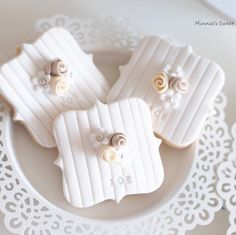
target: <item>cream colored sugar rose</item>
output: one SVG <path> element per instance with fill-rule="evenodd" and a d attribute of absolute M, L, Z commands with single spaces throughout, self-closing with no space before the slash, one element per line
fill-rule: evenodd
<path fill-rule="evenodd" d="M 53 60 L 48 63 L 44 68 L 44 70 L 45 74 L 55 76 L 66 76 L 68 72 L 68 66 L 61 60 L 57 58 Z"/>
<path fill-rule="evenodd" d="M 53 93 L 59 96 L 63 96 L 64 95 L 68 92 L 69 88 L 69 83 L 67 79 L 65 77 L 61 76 L 55 76 L 57 77 L 53 77 L 50 82 L 51 90 Z"/>
<path fill-rule="evenodd" d="M 99 149 L 98 153 L 101 159 L 107 162 L 116 162 L 118 159 L 118 154 L 117 150 L 113 147 L 109 145 L 102 145 Z"/>
<path fill-rule="evenodd" d="M 155 77 L 154 76 L 153 82 L 153 84 L 154 88 L 159 92 L 157 93 L 162 93 L 166 91 L 168 88 L 168 75 L 167 77 L 166 73 L 162 72 L 159 74 Z"/>

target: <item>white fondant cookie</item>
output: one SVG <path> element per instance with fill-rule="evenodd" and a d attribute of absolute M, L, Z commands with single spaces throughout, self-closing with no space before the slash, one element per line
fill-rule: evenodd
<path fill-rule="evenodd" d="M 198 138 L 202 125 L 216 96 L 221 89 L 224 83 L 224 74 L 221 68 L 216 64 L 209 60 L 193 54 L 191 47 L 180 47 L 162 38 L 153 36 L 143 39 L 133 54 L 129 62 L 120 69 L 121 74 L 118 80 L 108 94 L 107 102 L 111 102 L 118 99 L 122 99 L 130 97 L 137 97 L 143 99 L 150 107 L 152 113 L 154 132 L 168 143 L 174 146 L 181 147 L 187 146 L 193 142 Z"/>
<path fill-rule="evenodd" d="M 60 28 L 52 28 L 46 32 L 37 40 L 32 44 L 23 44 L 21 51 L 18 56 L 0 67 L 0 87 L 1 93 L 9 102 L 13 107 L 15 111 L 15 119 L 24 123 L 35 139 L 39 144 L 45 147 L 55 147 L 55 142 L 53 137 L 52 128 L 54 118 L 60 113 L 72 109 L 85 108 L 92 107 L 97 98 L 104 102 L 109 89 L 108 84 L 102 75 L 95 66 L 92 60 L 92 56 L 84 53 L 80 48 L 70 33 L 64 29 Z"/>
<path fill-rule="evenodd" d="M 93 108 L 85 111 L 69 111 L 59 115 L 54 122 L 54 134 L 57 144 L 59 152 L 59 156 L 55 163 L 61 168 L 63 175 L 63 188 L 66 199 L 73 205 L 77 207 L 88 207 L 108 199 L 112 199 L 118 202 L 126 195 L 148 193 L 154 191 L 161 185 L 164 176 L 162 164 L 159 153 L 159 146 L 162 141 L 154 137 L 152 128 L 151 117 L 148 107 L 143 101 L 135 98 L 112 103 L 107 105 L 98 102 Z"/>

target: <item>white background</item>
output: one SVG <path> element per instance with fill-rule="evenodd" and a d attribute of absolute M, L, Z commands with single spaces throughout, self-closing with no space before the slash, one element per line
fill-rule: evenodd
<path fill-rule="evenodd" d="M 110 14 L 114 16 L 123 16 L 129 19 L 132 25 L 141 31 L 149 32 L 155 34 L 165 34 L 172 35 L 176 40 L 193 46 L 194 51 L 199 54 L 211 58 L 221 65 L 225 72 L 226 76 L 226 83 L 224 90 L 228 97 L 227 116 L 227 120 L 229 124 L 235 122 L 236 118 L 236 112 L 230 112 L 235 105 L 233 97 L 235 91 L 236 83 L 236 64 L 235 60 L 236 54 L 236 26 L 195 26 L 195 20 L 207 21 L 212 20 L 221 20 L 220 16 L 216 14 L 196 0 L 128 0 L 121 0 L 117 1 L 111 0 L 62 0 L 34 1 L 30 0 L 8 1 L 0 0 L 0 43 L 20 41 L 24 40 L 27 34 L 33 35 L 34 26 L 34 22 L 38 19 L 51 16 L 55 14 L 64 14 L 73 17 L 86 18 L 96 16 L 102 13 Z M 215 221 L 210 225 L 202 227 L 198 227 L 193 231 L 187 233 L 187 235 L 206 234 L 222 235 L 226 234 L 228 224 L 227 219 L 228 213 L 224 211 L 220 211 L 216 216 Z M 3 222 L 3 215 L 0 213 L 0 234 L 4 235 L 11 234 L 4 229 Z"/>

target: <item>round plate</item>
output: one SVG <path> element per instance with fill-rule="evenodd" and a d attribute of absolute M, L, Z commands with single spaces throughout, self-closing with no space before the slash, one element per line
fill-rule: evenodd
<path fill-rule="evenodd" d="M 25 177 L 28 182 L 32 187 L 35 190 L 51 203 L 57 207 L 72 214 L 94 219 L 124 219 L 128 217 L 139 216 L 158 208 L 170 199 L 183 184 L 191 168 L 196 149 L 196 143 L 184 149 L 177 149 L 170 147 L 163 143 L 161 145 L 160 152 L 164 168 L 165 176 L 163 185 L 156 191 L 152 193 L 143 195 L 127 196 L 118 204 L 114 201 L 108 200 L 90 208 L 82 209 L 71 206 L 66 200 L 63 195 L 62 184 L 62 177 L 61 172 L 58 167 L 53 164 L 56 159 L 58 154 L 57 149 L 46 149 L 39 146 L 35 143 L 22 125 L 11 120 L 5 130 L 9 130 L 9 147 L 14 153 L 12 157 L 19 166 L 19 170 Z M 111 86 L 119 76 L 119 66 L 124 64 L 129 60 L 130 54 L 129 50 L 101 50 L 91 51 L 94 55 L 94 60 L 97 66 L 108 80 Z"/>

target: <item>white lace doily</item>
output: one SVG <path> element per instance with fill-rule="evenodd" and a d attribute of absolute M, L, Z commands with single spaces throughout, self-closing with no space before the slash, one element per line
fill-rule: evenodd
<path fill-rule="evenodd" d="M 229 218 L 230 226 L 227 232 L 228 235 L 231 234 L 236 234 L 236 125 L 234 125 L 231 130 L 233 140 L 232 147 L 232 151 L 228 157 L 226 161 L 222 162 L 219 166 L 217 170 L 218 177 L 217 190 L 219 194 L 225 201 L 225 206 L 229 212 Z"/>
<path fill-rule="evenodd" d="M 224 120 L 225 116 L 224 112 L 224 108 L 226 104 L 226 99 L 225 95 L 221 93 L 214 102 L 214 115 L 210 116 L 205 123 L 198 145 L 198 152 L 196 156 L 191 170 L 185 182 L 173 198 L 160 208 L 151 213 L 139 218 L 120 223 L 107 223 L 100 221 L 92 220 L 69 214 L 69 213 L 59 209 L 31 190 L 25 179 L 22 178 L 16 167 L 7 152 L 5 140 L 5 134 L 4 123 L 9 117 L 9 110 L 7 106 L 2 103 L 0 109 L 0 209 L 5 214 L 4 221 L 8 229 L 14 233 L 42 235 L 47 234 L 64 234 L 111 235 L 146 234 L 150 235 L 183 234 L 188 230 L 192 229 L 197 225 L 205 225 L 210 223 L 213 219 L 216 212 L 221 209 L 223 203 L 221 198 L 217 195 L 215 190 L 216 178 L 215 168 L 224 160 L 231 150 L 231 137 L 227 125 Z M 106 47 L 120 47 L 132 50 L 136 45 L 142 35 L 137 32 L 129 25 L 127 21 L 121 18 L 115 18 L 108 16 L 102 16 L 92 20 L 71 19 L 65 16 L 58 15 L 51 18 L 39 20 L 36 24 L 36 30 L 41 32 L 53 26 L 60 26 L 69 30 L 75 37 L 82 47 L 88 50 L 91 46 Z M 8 57 L 8 49 L 2 51 L 0 61 Z"/>

